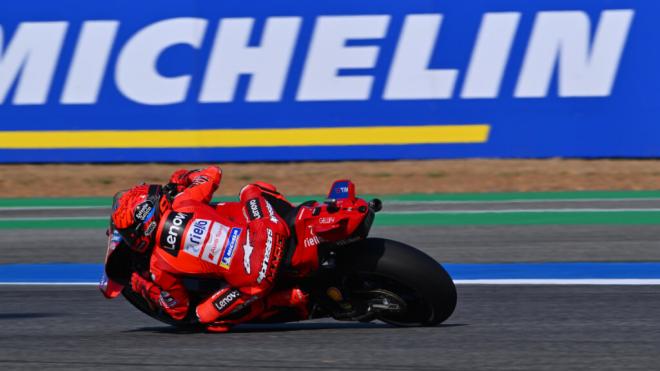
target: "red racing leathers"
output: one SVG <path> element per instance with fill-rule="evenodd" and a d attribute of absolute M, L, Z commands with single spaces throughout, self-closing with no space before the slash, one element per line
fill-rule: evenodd
<path fill-rule="evenodd" d="M 133 290 L 140 293 L 152 303 L 156 303 L 175 320 L 185 319 L 191 309 L 188 293 L 182 283 L 181 277 L 189 276 L 225 279 L 228 285 L 197 305 L 194 309 L 196 318 L 203 324 L 222 329 L 224 325 L 244 322 L 259 315 L 268 304 L 264 299 L 271 290 L 289 233 L 288 227 L 262 195 L 262 189 L 256 185 L 248 185 L 241 190 L 239 203 L 227 203 L 221 216 L 209 203 L 221 180 L 221 170 L 217 167 L 211 167 L 201 170 L 188 172 L 182 170 L 174 173 L 171 180 L 178 184 L 181 192 L 173 200 L 172 209 L 163 214 L 157 228 L 155 243 L 150 261 L 150 278 L 134 273 L 131 280 Z"/>

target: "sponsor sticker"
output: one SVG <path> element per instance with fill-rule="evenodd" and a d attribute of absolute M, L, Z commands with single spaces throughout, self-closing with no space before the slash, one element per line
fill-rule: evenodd
<path fill-rule="evenodd" d="M 316 236 L 312 236 L 304 239 L 303 243 L 304 247 L 311 247 L 316 246 L 321 243 L 320 242 L 319 238 Z"/>
<path fill-rule="evenodd" d="M 220 312 L 222 312 L 226 309 L 239 298 L 240 298 L 241 294 L 237 289 L 233 289 L 219 297 L 218 299 L 214 301 L 214 305 L 216 309 Z"/>
<path fill-rule="evenodd" d="M 204 219 L 194 219 L 188 231 L 185 239 L 183 251 L 195 257 L 199 257 L 204 243 L 208 234 L 212 221 Z"/>
<path fill-rule="evenodd" d="M 308 225 L 307 236 L 309 236 L 304 238 L 303 243 L 304 247 L 311 247 L 319 245 L 322 241 L 319 237 L 315 235 L 313 226 L 310 225 L 309 227 Z"/>
<path fill-rule="evenodd" d="M 153 205 L 151 201 L 147 201 L 142 203 L 136 208 L 135 215 L 135 219 L 140 221 L 144 221 L 149 219 L 153 214 L 154 209 Z"/>
<path fill-rule="evenodd" d="M 275 250 L 270 264 L 270 268 L 267 275 L 267 279 L 272 282 L 277 271 L 280 261 L 282 255 L 283 247 L 283 240 L 278 236 L 275 245 Z"/>
<path fill-rule="evenodd" d="M 274 211 L 271 204 L 267 201 L 265 201 L 269 216 L 270 221 L 276 224 L 278 223 L 278 220 Z"/>
<path fill-rule="evenodd" d="M 241 232 L 241 228 L 232 228 L 229 234 L 228 241 L 225 248 L 220 262 L 220 266 L 224 268 L 229 269 L 231 264 Z"/>
<path fill-rule="evenodd" d="M 348 197 L 349 189 L 349 187 L 348 182 L 344 181 L 342 182 L 336 182 L 333 186 L 333 188 L 330 193 L 328 197 L 328 198 L 333 199 L 344 199 Z"/>
<path fill-rule="evenodd" d="M 150 224 L 144 232 L 145 236 L 150 236 L 156 228 L 158 223 L 155 221 L 154 221 L 150 223 Z"/>
<path fill-rule="evenodd" d="M 270 259 L 272 248 L 273 239 L 273 235 L 272 231 L 269 227 L 267 230 L 267 237 L 264 258 L 262 262 L 262 265 L 257 278 L 257 283 L 261 283 L 266 276 Z"/>
<path fill-rule="evenodd" d="M 257 198 L 253 198 L 255 199 L 250 199 L 247 204 L 248 206 L 250 220 L 252 220 L 259 219 L 263 217 L 263 212 Z"/>
<path fill-rule="evenodd" d="M 219 223 L 213 223 L 208 241 L 205 246 L 202 255 L 202 260 L 215 264 L 219 262 L 222 252 L 222 248 L 224 247 L 229 231 L 229 227 L 226 226 Z"/>
<path fill-rule="evenodd" d="M 181 246 L 182 235 L 184 231 L 191 219 L 192 213 L 171 212 L 168 216 L 165 222 L 161 233 L 160 244 L 164 250 L 174 256 L 177 256 Z"/>

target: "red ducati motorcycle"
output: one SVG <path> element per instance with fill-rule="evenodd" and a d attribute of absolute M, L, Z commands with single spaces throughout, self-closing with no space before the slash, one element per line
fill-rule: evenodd
<path fill-rule="evenodd" d="M 367 237 L 377 212 L 383 208 L 379 199 L 369 201 L 356 197 L 354 184 L 346 179 L 334 182 L 325 202 L 307 201 L 294 208 L 278 199 L 266 197 L 276 211 L 290 226 L 291 236 L 281 260 L 275 290 L 296 286 L 309 294 L 311 319 L 331 317 L 337 320 L 366 322 L 378 320 L 397 326 L 431 326 L 445 321 L 454 311 L 457 300 L 455 285 L 446 270 L 431 257 L 413 247 L 398 241 Z M 109 298 L 121 294 L 134 306 L 151 317 L 178 327 L 195 327 L 192 321 L 175 321 L 157 308 L 153 308 L 141 295 L 132 291 L 128 282 L 132 272 L 148 270 L 149 259 L 124 247 L 107 256 L 101 288 Z M 192 277 L 183 279 L 190 295 L 192 307 L 224 285 L 221 279 L 203 279 Z M 301 320 L 292 308 L 282 308 L 280 312 L 265 319 L 257 320 L 250 323 L 281 323 Z"/>

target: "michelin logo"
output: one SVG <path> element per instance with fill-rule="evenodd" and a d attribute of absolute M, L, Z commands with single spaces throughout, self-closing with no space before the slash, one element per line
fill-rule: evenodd
<path fill-rule="evenodd" d="M 465 34 L 476 34 L 470 52 L 462 66 L 430 67 L 432 57 L 450 52 L 437 43 L 445 18 L 444 14 L 407 14 L 400 30 L 391 26 L 401 22 L 390 14 L 351 15 L 322 15 L 304 22 L 313 22 L 313 32 L 308 44 L 302 44 L 308 37 L 301 37 L 303 17 L 268 17 L 260 35 L 253 35 L 256 20 L 252 18 L 223 18 L 218 21 L 195 17 L 163 19 L 139 29 L 122 44 L 117 41 L 118 31 L 122 25 L 120 20 L 90 20 L 79 23 L 63 21 L 21 22 L 13 29 L 0 25 L 0 104 L 37 105 L 56 103 L 63 105 L 92 105 L 97 103 L 106 84 L 130 101 L 144 105 L 173 105 L 192 99 L 202 104 L 219 104 L 239 100 L 248 102 L 309 101 L 364 101 L 374 99 L 390 100 L 491 99 L 499 97 L 504 75 L 517 78 L 513 95 L 517 98 L 536 98 L 549 96 L 553 79 L 557 73 L 557 95 L 561 97 L 602 97 L 611 95 L 634 16 L 633 9 L 603 10 L 599 16 L 580 11 L 543 11 L 533 14 L 512 11 L 484 13 L 478 30 L 465 30 Z M 198 63 L 207 67 L 199 77 L 184 65 L 177 75 L 164 75 L 157 67 L 162 59 L 173 58 L 164 52 L 175 45 L 185 45 L 198 55 L 209 59 Z M 526 44 L 516 48 L 525 50 L 520 71 L 510 71 L 511 51 L 518 42 Z M 239 76 L 250 75 L 245 97 L 236 97 Z M 519 27 L 523 19 L 534 19 L 530 35 L 520 34 Z M 56 71 L 65 71 L 61 91 L 52 91 Z M 285 86 L 292 81 L 300 81 L 290 95 L 285 97 Z M 304 61 L 293 61 L 297 50 L 307 50 Z M 201 81 L 199 91 L 191 91 L 192 81 Z M 303 64 L 301 71 L 290 67 L 295 63 Z M 368 41 L 371 45 L 355 44 L 354 40 Z M 211 43 L 203 43 L 210 33 L 214 38 Z M 248 42 L 252 39 L 261 40 L 256 47 Z M 382 92 L 373 90 L 373 86 L 384 86 Z M 71 59 L 63 51 L 74 50 Z M 113 50 L 118 50 L 117 58 L 110 58 Z M 375 72 L 376 65 L 386 67 Z M 395 42 L 389 41 L 393 32 Z"/>
<path fill-rule="evenodd" d="M 236 249 L 241 232 L 241 228 L 232 228 L 229 234 L 228 241 L 221 259 L 219 265 L 224 268 L 229 269 L 232 260 Z"/>

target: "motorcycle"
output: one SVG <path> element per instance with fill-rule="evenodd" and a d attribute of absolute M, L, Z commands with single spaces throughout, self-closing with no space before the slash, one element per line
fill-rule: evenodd
<path fill-rule="evenodd" d="M 454 311 L 457 300 L 456 288 L 450 276 L 440 264 L 426 254 L 407 244 L 389 239 L 367 237 L 376 215 L 382 208 L 382 201 L 375 199 L 369 201 L 356 197 L 354 184 L 348 180 L 337 180 L 332 186 L 325 202 L 307 201 L 295 207 L 274 197 L 265 196 L 274 209 L 289 224 L 291 235 L 281 261 L 277 262 L 279 269 L 275 290 L 297 286 L 310 296 L 310 319 L 332 318 L 336 320 L 368 322 L 378 320 L 399 327 L 432 326 L 447 320 Z M 133 271 L 149 271 L 148 258 L 127 248 L 117 248 L 121 243 L 121 238 L 111 230 L 104 275 L 99 286 L 108 299 L 122 294 L 137 309 L 158 320 L 182 328 L 203 329 L 192 320 L 175 321 L 158 308 L 153 306 L 138 293 L 132 291 L 128 282 Z M 225 283 L 220 279 L 189 277 L 182 279 L 191 299 L 191 307 L 209 296 Z M 274 314 L 256 319 L 249 323 L 279 323 L 299 321 L 299 314 L 291 308 L 279 308 Z M 221 214 L 226 204 L 216 204 L 216 210 Z"/>

